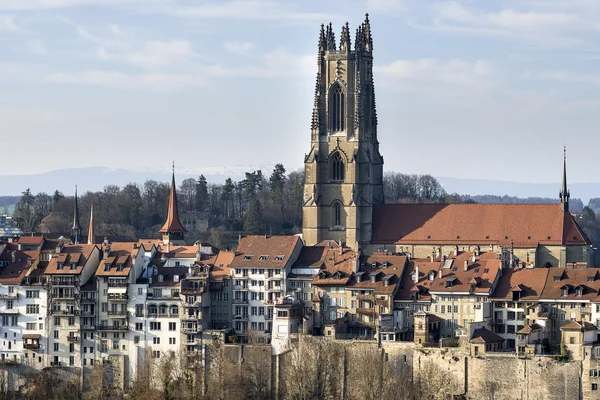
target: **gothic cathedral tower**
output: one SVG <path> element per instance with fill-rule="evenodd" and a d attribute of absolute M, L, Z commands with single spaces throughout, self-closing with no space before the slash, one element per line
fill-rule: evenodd
<path fill-rule="evenodd" d="M 308 246 L 324 240 L 332 239 L 343 242 L 355 249 L 371 242 L 373 206 L 384 202 L 382 179 L 384 161 L 379 152 L 373 76 L 373 45 L 368 14 L 365 20 L 357 29 L 354 44 L 352 48 L 348 23 L 343 28 L 338 49 L 331 24 L 325 28 L 322 24 L 319 38 L 315 95 L 311 129 L 311 150 L 305 157 L 305 179 L 303 205 L 303 238 Z"/>

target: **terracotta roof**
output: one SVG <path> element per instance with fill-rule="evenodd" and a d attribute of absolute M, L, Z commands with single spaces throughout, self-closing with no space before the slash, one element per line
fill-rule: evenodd
<path fill-rule="evenodd" d="M 20 244 L 31 245 L 38 245 L 38 246 L 42 244 L 44 240 L 44 236 L 21 236 L 18 240 L 19 245 Z"/>
<path fill-rule="evenodd" d="M 299 256 L 293 266 L 295 268 L 321 268 L 324 262 L 328 249 L 340 249 L 340 245 L 336 241 L 332 240 L 326 240 L 312 246 L 304 246 L 301 251 Z"/>
<path fill-rule="evenodd" d="M 29 252 L 17 250 L 15 244 L 11 244 L 6 247 L 1 255 L 1 259 L 12 261 L 12 255 L 14 251 L 15 261 L 13 264 L 12 262 L 0 269 L 0 282 L 5 283 L 13 283 L 17 284 L 21 282 L 31 267 L 28 263 L 28 259 L 30 259 L 32 264 L 40 253 L 38 252 Z"/>
<path fill-rule="evenodd" d="M 31 334 L 24 334 L 22 335 L 22 339 L 39 339 L 41 338 L 41 334 L 33 334 L 29 333 Z"/>
<path fill-rule="evenodd" d="M 166 246 L 162 246 L 161 249 L 162 252 L 167 255 L 168 258 L 196 258 L 197 254 L 197 250 L 196 246 L 180 246 L 170 245 L 169 252 L 166 252 Z"/>
<path fill-rule="evenodd" d="M 181 280 L 185 279 L 188 271 L 188 267 L 167 267 L 161 266 L 157 267 L 158 275 L 152 275 L 152 283 L 148 286 L 153 287 L 165 287 L 178 286 Z M 159 275 L 162 275 L 164 281 L 160 282 L 158 278 Z M 174 276 L 178 276 L 180 280 L 176 281 L 174 280 Z"/>
<path fill-rule="evenodd" d="M 162 227 L 158 232 L 165 233 L 180 233 L 187 232 L 181 223 L 179 217 L 177 197 L 176 190 L 174 174 L 173 172 L 170 192 L 168 210 L 167 219 Z"/>
<path fill-rule="evenodd" d="M 243 236 L 240 240 L 235 256 L 231 264 L 231 268 L 283 268 L 289 263 L 295 249 L 301 242 L 299 236 L 278 236 L 253 235 L 249 236 Z"/>
<path fill-rule="evenodd" d="M 157 248 L 162 244 L 162 240 L 158 239 L 139 239 L 137 243 L 137 245 L 141 247 L 143 246 L 146 251 L 150 251 L 152 247 L 153 246 Z"/>
<path fill-rule="evenodd" d="M 60 254 L 56 257 L 52 257 L 45 271 L 46 274 L 71 275 L 78 275 L 82 272 L 83 267 L 94 250 L 97 249 L 96 245 L 80 244 L 73 245 L 68 245 L 64 246 Z M 58 269 L 59 260 L 64 263 L 64 268 L 61 270 Z M 71 269 L 71 262 L 76 263 L 76 269 Z"/>
<path fill-rule="evenodd" d="M 96 276 L 114 276 L 127 277 L 129 274 L 135 258 L 138 253 L 137 243 L 131 242 L 114 242 L 109 245 L 110 250 L 107 258 L 100 261 L 100 264 L 95 273 Z M 101 252 L 101 258 L 107 246 L 102 245 Z"/>
<path fill-rule="evenodd" d="M 598 330 L 596 326 L 586 321 L 581 322 L 573 321 L 569 323 L 560 327 L 561 330 L 572 330 L 589 331 L 593 331 Z"/>
<path fill-rule="evenodd" d="M 529 324 L 524 326 L 524 327 L 515 333 L 519 334 L 531 334 L 532 332 L 542 330 L 542 327 L 536 323 L 532 324 Z"/>
<path fill-rule="evenodd" d="M 513 291 L 520 291 L 520 301 L 538 300 L 542 294 L 548 276 L 549 268 L 515 269 L 508 268 L 502 270 L 502 274 L 492 296 L 493 299 L 509 299 L 512 301 L 513 295 Z"/>
<path fill-rule="evenodd" d="M 470 343 L 499 343 L 504 342 L 505 339 L 492 332 L 484 327 L 475 329 L 470 339 Z"/>
<path fill-rule="evenodd" d="M 493 285 L 497 278 L 501 273 L 501 261 L 498 259 L 490 259 L 487 257 L 476 257 L 474 264 L 471 259 L 472 253 L 465 252 L 461 254 L 453 260 L 452 267 L 447 269 L 442 268 L 442 278 L 436 275 L 429 292 L 472 292 L 475 294 L 491 294 L 493 289 Z M 468 267 L 466 271 L 463 268 L 466 261 Z"/>
<path fill-rule="evenodd" d="M 598 296 L 600 288 L 600 275 L 598 275 L 596 269 L 584 269 L 574 270 L 554 267 L 548 269 L 548 274 L 546 279 L 544 288 L 542 292 L 541 299 L 567 300 L 593 300 Z M 577 287 L 580 287 L 582 291 L 581 296 L 577 296 Z M 563 296 L 563 288 L 567 288 L 567 295 Z"/>
<path fill-rule="evenodd" d="M 357 267 L 359 254 L 348 248 L 337 245 L 330 247 L 324 247 L 324 251 L 319 273 L 312 279 L 312 285 L 316 286 L 345 285 L 349 283 L 353 273 Z"/>
<path fill-rule="evenodd" d="M 210 275 L 212 280 L 222 280 L 223 278 L 231 276 L 231 272 L 230 265 L 234 259 L 235 253 L 234 251 L 220 251 L 216 257 L 213 268 Z"/>
<path fill-rule="evenodd" d="M 535 247 L 539 244 L 556 245 L 588 245 L 592 244 L 578 227 L 571 214 L 564 212 L 559 204 L 387 204 L 374 206 L 372 243 L 423 244 L 483 244 L 490 243 L 508 245 L 513 241 L 515 247 Z"/>
<path fill-rule="evenodd" d="M 438 270 L 442 268 L 443 262 L 441 261 L 435 261 L 432 262 L 427 259 L 414 259 L 407 263 L 404 269 L 399 289 L 395 296 L 395 300 L 411 300 L 415 299 L 415 293 L 419 293 L 419 300 L 430 300 L 429 289 L 432 287 L 434 280 L 429 280 L 429 273 L 432 272 L 437 278 Z M 419 275 L 417 283 L 411 279 L 416 269 L 418 265 Z"/>
<path fill-rule="evenodd" d="M 374 294 L 385 294 L 389 295 L 394 294 L 400 282 L 407 259 L 406 256 L 385 255 L 380 253 L 376 253 L 364 259 L 364 266 L 362 262 L 358 274 L 362 274 L 360 283 L 355 279 L 346 287 L 350 289 L 373 289 Z M 371 282 L 371 278 L 375 278 L 375 282 Z M 386 280 L 388 283 L 387 287 L 385 284 Z"/>

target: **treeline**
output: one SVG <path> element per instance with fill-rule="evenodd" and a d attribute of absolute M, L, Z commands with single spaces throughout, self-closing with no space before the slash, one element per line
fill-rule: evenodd
<path fill-rule="evenodd" d="M 294 349 L 280 357 L 279 374 L 273 374 L 273 365 L 270 345 L 245 346 L 241 360 L 230 357 L 222 344 L 207 345 L 206 364 L 197 359 L 195 364 L 186 366 L 186 361 L 194 361 L 194 356 L 182 355 L 171 352 L 161 354 L 160 358 L 154 358 L 148 353 L 145 361 L 139 366 L 125 394 L 111 378 L 109 365 L 96 365 L 84 380 L 84 388 L 79 387 L 78 379 L 56 379 L 51 368 L 30 377 L 19 394 L 19 398 L 35 400 L 52 398 L 69 399 L 120 399 L 124 397 L 134 400 L 267 400 L 275 398 L 298 400 L 326 399 L 377 400 L 381 399 L 420 400 L 445 397 L 457 390 L 447 372 L 430 361 L 420 363 L 417 370 L 413 370 L 412 359 L 403 356 L 385 355 L 373 344 L 346 345 L 322 338 L 301 338 Z M 273 378 L 279 376 L 279 396 L 275 395 L 276 387 Z"/>
<path fill-rule="evenodd" d="M 560 203 L 558 197 L 554 198 L 538 197 L 533 197 L 521 198 L 513 196 L 503 195 L 504 196 L 496 195 L 465 195 L 461 196 L 464 201 L 472 201 L 477 203 L 490 204 L 549 204 Z M 584 207 L 583 201 L 580 199 L 573 198 L 569 200 L 570 211 L 578 213 L 582 211 Z M 600 199 L 592 199 L 589 204 L 591 204 L 593 200 L 599 200 L 596 202 L 599 209 L 600 209 Z"/>

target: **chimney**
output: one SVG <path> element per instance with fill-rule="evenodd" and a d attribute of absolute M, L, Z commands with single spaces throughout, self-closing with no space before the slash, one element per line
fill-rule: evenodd
<path fill-rule="evenodd" d="M 443 275 L 443 273 L 442 269 L 439 269 L 438 272 L 438 278 L 441 279 L 442 279 Z"/>
<path fill-rule="evenodd" d="M 419 268 L 418 263 L 415 268 L 415 282 L 418 283 L 419 281 Z"/>
<path fill-rule="evenodd" d="M 31 257 L 27 257 L 27 267 L 31 267 Z"/>
<path fill-rule="evenodd" d="M 464 271 L 467 272 L 468 270 L 468 260 L 465 260 L 464 263 Z"/>
<path fill-rule="evenodd" d="M 473 264 L 476 262 L 476 256 L 475 251 L 471 259 Z"/>
<path fill-rule="evenodd" d="M 11 262 L 13 265 L 16 261 L 16 250 L 13 250 L 11 253 Z"/>
<path fill-rule="evenodd" d="M 109 255 L 110 251 L 110 245 L 105 243 L 103 251 L 103 259 L 107 259 Z"/>
<path fill-rule="evenodd" d="M 433 254 L 429 256 L 430 262 L 434 262 L 434 258 Z"/>
<path fill-rule="evenodd" d="M 167 243 L 167 253 L 170 253 L 170 246 L 171 242 L 169 240 Z"/>

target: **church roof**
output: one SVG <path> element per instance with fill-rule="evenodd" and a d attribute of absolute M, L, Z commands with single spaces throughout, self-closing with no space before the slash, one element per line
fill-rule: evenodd
<path fill-rule="evenodd" d="M 167 219 L 162 227 L 158 232 L 165 233 L 182 233 L 186 232 L 186 230 L 181 223 L 179 218 L 177 197 L 176 190 L 174 174 L 173 172 L 170 192 Z"/>
<path fill-rule="evenodd" d="M 387 204 L 374 206 L 372 243 L 421 244 L 494 244 L 509 245 L 513 242 L 515 247 L 535 247 L 539 244 L 548 245 L 590 245 L 591 243 L 577 224 L 571 214 L 563 211 L 560 204 Z"/>

